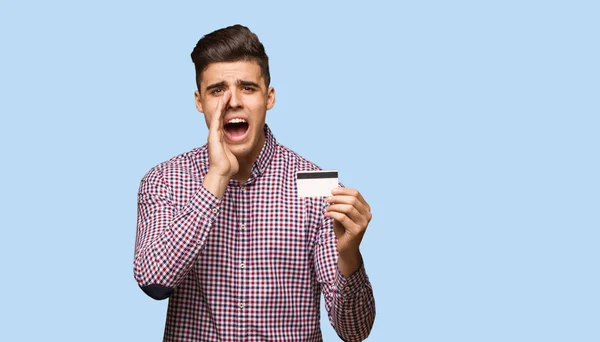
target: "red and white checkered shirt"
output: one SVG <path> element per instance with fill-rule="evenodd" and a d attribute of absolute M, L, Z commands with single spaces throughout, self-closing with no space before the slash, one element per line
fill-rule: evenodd
<path fill-rule="evenodd" d="M 350 341 L 364 340 L 368 335 L 374 322 L 375 304 L 371 286 L 363 266 L 349 278 L 343 277 L 337 266 L 337 251 L 332 219 L 324 215 L 326 204 L 323 198 L 298 198 L 296 186 L 296 171 L 320 170 L 317 166 L 277 142 L 265 124 L 266 143 L 252 168 L 250 178 L 244 183 L 231 179 L 224 195 L 220 200 L 202 186 L 209 164 L 207 145 L 175 157 L 151 169 L 142 180 L 139 191 L 138 215 L 134 262 L 134 276 L 143 291 L 157 300 L 170 297 L 163 341 L 322 341 L 320 326 L 320 294 L 323 293 L 330 322 L 341 338 Z"/>

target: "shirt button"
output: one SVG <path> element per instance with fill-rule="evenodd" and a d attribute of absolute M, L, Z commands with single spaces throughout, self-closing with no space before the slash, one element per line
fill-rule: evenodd
<path fill-rule="evenodd" d="M 242 186 L 241 189 L 242 192 L 246 191 L 246 186 Z"/>
<path fill-rule="evenodd" d="M 241 269 L 244 269 L 245 268 L 245 264 L 243 263 L 241 263 L 240 266 Z"/>
<path fill-rule="evenodd" d="M 349 287 L 345 287 L 344 291 L 345 290 L 346 291 L 350 291 L 350 288 Z"/>
<path fill-rule="evenodd" d="M 219 212 L 217 211 L 219 210 L 215 207 L 216 208 L 212 208 L 212 212 L 215 213 Z"/>
<path fill-rule="evenodd" d="M 238 306 L 240 309 L 243 309 L 244 305 L 243 303 L 239 303 Z"/>
<path fill-rule="evenodd" d="M 246 225 L 245 224 L 241 224 L 241 228 L 240 226 L 241 230 L 245 230 L 246 229 Z"/>

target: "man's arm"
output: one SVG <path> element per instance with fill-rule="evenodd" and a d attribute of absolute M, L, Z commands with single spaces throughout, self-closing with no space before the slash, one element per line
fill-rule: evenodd
<path fill-rule="evenodd" d="M 170 296 L 179 282 L 191 268 L 208 235 L 210 229 L 220 210 L 220 203 L 230 178 L 239 171 L 239 162 L 225 144 L 222 128 L 222 120 L 232 94 L 227 90 L 218 103 L 212 115 L 207 142 L 210 164 L 208 171 L 199 190 L 181 210 L 175 210 L 170 190 L 166 184 L 162 173 L 156 168 L 150 171 L 141 182 L 138 200 L 138 214 L 134 264 L 134 276 L 142 290 L 154 299 L 161 300 Z M 200 97 L 197 91 L 196 98 Z"/>
<path fill-rule="evenodd" d="M 207 237 L 211 227 L 220 210 L 220 200 L 202 185 L 199 190 L 181 210 L 176 211 L 171 197 L 171 191 L 165 183 L 161 172 L 157 169 L 153 169 L 142 179 L 138 196 L 138 210 L 134 265 L 134 277 L 144 292 L 154 299 L 160 300 L 169 297 L 181 279 L 183 279 L 192 266 Z"/>
<path fill-rule="evenodd" d="M 346 263 L 338 255 L 339 243 L 334 230 L 334 220 L 324 215 L 321 226 L 315 256 L 315 267 L 318 279 L 322 286 L 322 291 L 325 298 L 325 305 L 330 322 L 338 335 L 346 341 L 361 341 L 367 338 L 373 325 L 375 317 L 375 303 L 372 288 L 368 278 L 359 252 L 357 250 L 359 260 L 356 266 L 351 265 L 352 273 L 344 275 L 341 269 L 353 263 Z"/>

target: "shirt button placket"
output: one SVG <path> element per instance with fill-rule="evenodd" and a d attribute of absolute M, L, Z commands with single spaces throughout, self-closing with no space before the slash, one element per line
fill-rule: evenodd
<path fill-rule="evenodd" d="M 248 295 L 246 292 L 247 278 L 247 265 L 244 260 L 247 258 L 247 235 L 246 231 L 248 227 L 245 222 L 241 222 L 239 226 L 238 242 L 239 244 L 239 261 L 238 268 L 239 276 L 242 281 L 240 283 L 241 287 L 238 305 L 238 309 L 240 312 L 240 319 L 246 315 L 242 313 L 245 306 L 244 302 Z M 248 190 L 247 186 L 243 185 L 240 188 L 240 207 L 243 213 L 243 208 L 247 206 L 248 202 Z M 242 220 L 248 220 L 248 218 L 243 215 Z"/>

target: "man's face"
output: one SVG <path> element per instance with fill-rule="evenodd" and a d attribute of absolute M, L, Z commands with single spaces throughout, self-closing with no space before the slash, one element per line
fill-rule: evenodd
<path fill-rule="evenodd" d="M 197 109 L 204 114 L 207 127 L 209 127 L 215 110 L 220 99 L 226 90 L 231 91 L 231 98 L 226 108 L 222 123 L 225 143 L 240 162 L 251 163 L 255 160 L 245 160 L 251 157 L 256 158 L 262 149 L 265 138 L 263 129 L 267 110 L 271 109 L 275 102 L 275 90 L 271 87 L 267 88 L 259 66 L 255 61 L 239 61 L 237 62 L 229 62 L 211 63 L 203 72 L 201 78 L 200 89 L 195 92 L 195 97 Z"/>

